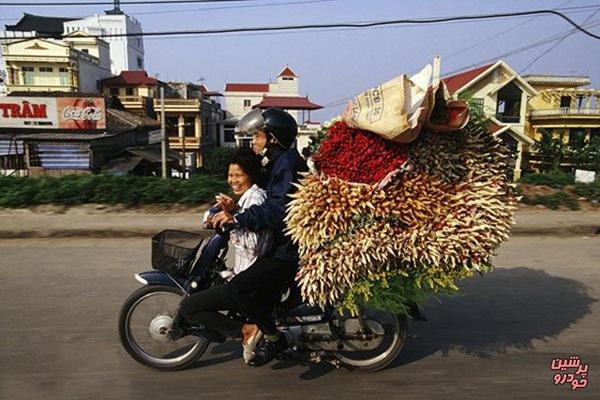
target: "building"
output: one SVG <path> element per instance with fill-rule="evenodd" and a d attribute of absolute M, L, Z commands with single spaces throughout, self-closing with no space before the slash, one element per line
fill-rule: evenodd
<path fill-rule="evenodd" d="M 60 40 L 65 36 L 69 36 L 76 32 L 82 32 L 95 37 L 107 35 L 103 40 L 109 45 L 109 67 L 111 74 L 116 75 L 125 70 L 143 70 L 145 66 L 145 58 L 143 36 L 113 37 L 108 36 L 116 34 L 134 34 L 142 33 L 142 27 L 140 22 L 121 11 L 118 0 L 114 0 L 114 8 L 102 14 L 98 14 L 80 19 L 74 18 L 52 17 L 40 16 L 24 13 L 20 21 L 14 25 L 5 25 L 6 31 L 0 33 L 0 42 L 35 37 Z"/>
<path fill-rule="evenodd" d="M 25 176 L 60 176 L 68 174 L 88 174 L 115 170 L 120 173 L 142 168 L 141 173 L 149 173 L 149 164 L 154 164 L 156 171 L 160 171 L 160 164 L 155 161 L 160 152 L 160 146 L 149 144 L 149 132 L 157 129 L 159 125 L 157 121 L 121 110 L 106 108 L 106 103 L 103 97 L 82 96 L 78 93 L 55 93 L 51 94 L 38 92 L 35 97 L 23 96 L 8 96 L 0 99 L 0 160 L 2 166 L 2 173 Z M 129 152 L 128 169 L 123 169 L 123 163 L 115 163 L 115 158 L 122 162 L 125 150 Z M 170 154 L 169 159 L 173 166 L 178 166 L 179 159 L 177 155 Z"/>
<path fill-rule="evenodd" d="M 7 75 L 6 90 L 8 94 L 18 91 L 53 91 L 99 93 L 98 81 L 110 76 L 108 44 L 102 40 L 92 37 L 82 32 L 75 32 L 60 39 L 48 39 L 26 38 L 7 40 L 2 42 L 3 66 Z"/>
<path fill-rule="evenodd" d="M 298 88 L 298 75 L 287 65 L 278 75 L 275 82 L 261 83 L 226 83 L 224 92 L 225 102 L 225 108 L 228 114 L 224 128 L 223 141 L 229 146 L 242 146 L 249 145 L 252 137 L 234 134 L 235 124 L 245 115 L 254 108 L 280 107 L 290 113 L 296 120 L 300 127 L 300 131 L 304 132 L 303 136 L 307 136 L 303 142 L 308 142 L 308 132 L 313 132 L 315 124 L 306 125 L 305 121 L 310 119 L 310 110 L 322 109 L 320 105 L 310 102 L 307 96 L 300 98 Z M 308 110 L 308 115 L 304 112 Z"/>
<path fill-rule="evenodd" d="M 588 88 L 591 79 L 586 76 L 567 76 L 536 74 L 532 74 L 522 77 L 538 91 L 538 95 L 532 98 L 529 102 L 528 115 L 526 127 L 527 134 L 531 139 L 540 140 L 543 135 L 548 135 L 552 138 L 562 137 L 567 146 L 575 147 L 588 143 L 600 143 L 600 89 Z M 531 167 L 537 170 L 542 169 L 541 160 L 535 149 L 531 149 L 530 159 Z M 563 167 L 571 168 L 575 165 L 569 160 L 565 160 Z"/>
<path fill-rule="evenodd" d="M 74 18 L 53 17 L 39 16 L 33 15 L 28 13 L 24 13 L 22 18 L 14 25 L 5 25 L 5 32 L 0 33 L 0 39 L 21 39 L 27 37 L 42 36 L 45 38 L 61 39 L 64 31 L 64 23 L 70 21 L 74 20 Z"/>
<path fill-rule="evenodd" d="M 106 11 L 104 15 L 98 14 L 81 19 L 64 21 L 64 34 L 67 35 L 76 31 L 84 32 L 94 35 L 129 34 L 135 34 L 142 33 L 142 27 L 139 21 L 127 15 L 120 9 L 119 0 L 114 0 L 114 7 L 111 11 Z M 113 75 L 119 75 L 122 71 L 145 70 L 145 57 L 143 40 L 143 36 L 129 36 L 127 37 L 107 37 L 104 39 L 108 42 L 110 49 L 110 68 Z"/>
<path fill-rule="evenodd" d="M 122 71 L 120 75 L 103 80 L 101 84 L 103 93 L 108 96 L 117 96 L 124 107 L 129 111 L 141 115 L 146 115 L 160 121 L 161 103 L 159 96 L 160 88 L 164 88 L 165 94 L 164 102 L 166 129 L 169 140 L 169 147 L 174 150 L 185 154 L 186 168 L 192 172 L 203 165 L 203 154 L 222 144 L 224 112 L 216 98 L 222 95 L 217 92 L 211 92 L 203 85 L 199 85 L 188 82 L 162 82 L 153 77 L 149 77 L 145 71 Z"/>
<path fill-rule="evenodd" d="M 523 155 L 534 142 L 525 132 L 525 126 L 527 119 L 527 105 L 530 99 L 538 95 L 538 91 L 533 87 L 504 62 L 501 61 L 463 72 L 443 79 L 447 86 L 449 91 L 454 98 L 469 98 L 473 106 L 488 117 L 490 121 L 489 128 L 489 133 L 501 138 L 513 151 L 515 156 L 514 179 L 519 179 L 521 175 Z"/>
<path fill-rule="evenodd" d="M 120 101 L 127 111 L 140 115 L 153 116 L 153 99 L 159 96 L 160 87 L 167 87 L 164 83 L 159 81 L 155 78 L 148 76 L 147 71 L 121 71 L 120 75 L 107 78 L 100 81 L 101 92 L 105 96 L 117 97 Z"/>

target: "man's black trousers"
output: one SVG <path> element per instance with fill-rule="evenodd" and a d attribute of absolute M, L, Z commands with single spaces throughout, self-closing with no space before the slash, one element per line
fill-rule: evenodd
<path fill-rule="evenodd" d="M 257 324 L 263 333 L 270 335 L 276 334 L 277 330 L 273 318 L 273 313 L 285 288 L 293 281 L 298 265 L 298 261 L 284 261 L 274 258 L 261 258 L 226 284 L 193 294 L 182 301 L 179 313 L 188 323 L 199 323 L 222 332 L 227 335 L 231 335 L 236 328 L 235 322 L 216 311 L 232 310 L 239 312 L 247 318 Z"/>

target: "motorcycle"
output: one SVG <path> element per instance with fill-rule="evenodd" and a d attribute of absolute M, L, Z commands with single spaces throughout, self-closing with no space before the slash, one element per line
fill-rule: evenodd
<path fill-rule="evenodd" d="M 129 296 L 122 306 L 119 318 L 119 332 L 121 343 L 130 356 L 143 365 L 166 371 L 180 370 L 190 366 L 200 359 L 209 345 L 209 340 L 202 335 L 202 329 L 190 329 L 191 334 L 175 341 L 169 338 L 168 333 L 183 296 L 188 296 L 199 291 L 224 282 L 218 272 L 225 269 L 229 237 L 227 229 L 219 229 L 215 234 L 209 236 L 170 230 L 163 231 L 152 239 L 152 270 L 135 274 L 135 279 L 144 285 Z M 278 328 L 286 337 L 289 347 L 280 358 L 312 363 L 327 362 L 338 368 L 368 372 L 381 370 L 392 362 L 402 350 L 407 337 L 407 317 L 386 311 L 370 308 L 360 308 L 358 315 L 342 312 L 333 307 L 322 309 L 303 302 L 298 290 L 292 287 L 282 299 L 275 312 L 275 319 Z M 242 321 L 244 317 L 230 312 L 229 317 Z"/>

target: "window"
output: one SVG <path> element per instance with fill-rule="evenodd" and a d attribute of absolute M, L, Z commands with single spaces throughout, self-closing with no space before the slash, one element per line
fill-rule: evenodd
<path fill-rule="evenodd" d="M 89 54 L 89 49 L 81 49 L 82 52 L 86 54 Z"/>
<path fill-rule="evenodd" d="M 590 131 L 590 144 L 599 145 L 600 145 L 600 128 L 592 128 Z"/>
<path fill-rule="evenodd" d="M 195 137 L 195 117 L 184 117 L 184 135 L 187 137 Z"/>
<path fill-rule="evenodd" d="M 522 91 L 517 85 L 511 82 L 499 90 L 497 95 L 498 101 L 497 100 L 496 118 L 500 121 L 506 123 L 519 123 L 520 121 Z"/>
<path fill-rule="evenodd" d="M 137 66 L 139 69 L 143 69 L 143 59 L 141 57 L 137 57 Z"/>
<path fill-rule="evenodd" d="M 39 70 L 40 72 L 51 73 L 53 72 L 53 68 L 51 67 L 39 67 Z"/>
<path fill-rule="evenodd" d="M 582 94 L 578 94 L 576 97 L 576 100 L 577 108 L 581 108 L 585 107 L 585 101 L 584 103 L 585 97 L 586 96 Z"/>
<path fill-rule="evenodd" d="M 113 96 L 118 96 L 119 94 L 119 88 L 110 88 L 110 95 Z"/>
<path fill-rule="evenodd" d="M 249 99 L 244 99 L 244 108 L 248 108 L 251 107 L 251 100 Z"/>
<path fill-rule="evenodd" d="M 126 95 L 129 96 L 133 96 L 134 94 L 134 89 L 131 87 L 126 87 L 125 90 Z"/>
<path fill-rule="evenodd" d="M 224 142 L 229 143 L 235 143 L 235 126 L 229 125 L 224 127 Z"/>
<path fill-rule="evenodd" d="M 561 96 L 560 101 L 560 108 L 563 108 L 570 107 L 571 101 L 571 97 L 569 96 Z"/>
<path fill-rule="evenodd" d="M 179 136 L 178 129 L 178 117 L 165 117 L 166 129 L 167 135 L 170 136 Z"/>
<path fill-rule="evenodd" d="M 68 86 L 69 84 L 69 78 L 68 69 L 63 67 L 59 68 L 59 75 L 60 85 L 63 86 Z"/>
<path fill-rule="evenodd" d="M 472 106 L 475 113 L 479 114 L 483 114 L 484 110 L 484 99 L 482 98 L 472 98 L 471 101 Z"/>
<path fill-rule="evenodd" d="M 22 66 L 23 80 L 23 84 L 26 85 L 33 85 L 34 83 L 34 74 L 33 76 L 34 68 L 32 67 L 24 66 L 23 68 Z"/>
<path fill-rule="evenodd" d="M 295 79 L 291 77 L 283 77 L 282 79 L 285 80 L 292 81 Z"/>
<path fill-rule="evenodd" d="M 585 138 L 586 134 L 584 130 L 580 129 L 571 129 L 569 133 L 568 142 L 569 147 L 576 149 L 579 149 L 585 146 Z"/>

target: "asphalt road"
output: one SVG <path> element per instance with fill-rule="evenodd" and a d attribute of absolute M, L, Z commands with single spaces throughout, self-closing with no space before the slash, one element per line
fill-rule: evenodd
<path fill-rule="evenodd" d="M 236 342 L 212 347 L 196 368 L 167 374 L 138 365 L 120 347 L 117 331 L 117 318 L 121 302 L 139 285 L 131 276 L 149 265 L 149 241 L 134 239 L 54 240 L 50 239 L 0 240 L 0 307 L 2 318 L 0 326 L 0 399 L 223 399 L 361 399 L 365 398 L 386 399 L 476 399 L 535 399 L 600 398 L 600 272 L 600 238 L 517 237 L 503 246 L 497 259 L 497 271 L 483 278 L 478 277 L 462 282 L 463 295 L 431 302 L 425 309 L 430 323 L 411 323 L 408 343 L 394 364 L 384 371 L 368 374 L 335 370 L 325 365 L 307 366 L 280 363 L 257 369 L 244 366 Z M 552 359 L 576 354 L 589 366 L 588 387 L 572 391 L 568 386 L 553 385 Z"/>

